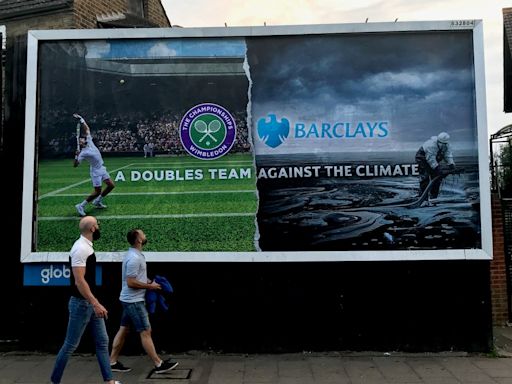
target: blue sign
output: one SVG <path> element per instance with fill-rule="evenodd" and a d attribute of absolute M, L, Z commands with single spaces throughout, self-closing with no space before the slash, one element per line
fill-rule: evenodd
<path fill-rule="evenodd" d="M 68 263 L 30 263 L 28 264 L 24 264 L 24 280 L 23 282 L 24 286 L 70 286 L 70 281 L 71 269 Z M 96 285 L 102 285 L 102 268 L 100 265 L 96 265 Z"/>

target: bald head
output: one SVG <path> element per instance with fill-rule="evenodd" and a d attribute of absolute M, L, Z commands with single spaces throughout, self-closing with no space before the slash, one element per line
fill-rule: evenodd
<path fill-rule="evenodd" d="M 79 225 L 79 229 L 81 234 L 91 233 L 90 232 L 91 228 L 93 228 L 97 223 L 97 221 L 95 217 L 91 216 L 85 216 L 80 220 Z"/>

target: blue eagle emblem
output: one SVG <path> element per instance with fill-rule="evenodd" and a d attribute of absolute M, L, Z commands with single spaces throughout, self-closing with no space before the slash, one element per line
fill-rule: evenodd
<path fill-rule="evenodd" d="M 270 121 L 268 121 L 264 118 L 259 119 L 258 124 L 258 134 L 261 140 L 267 145 L 272 148 L 275 148 L 282 144 L 289 134 L 290 128 L 290 124 L 288 119 L 282 118 L 280 122 L 278 122 L 275 114 L 269 114 Z"/>

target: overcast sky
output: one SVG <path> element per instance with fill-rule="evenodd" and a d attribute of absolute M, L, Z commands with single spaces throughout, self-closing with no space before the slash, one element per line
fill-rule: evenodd
<path fill-rule="evenodd" d="M 512 7 L 512 1 L 492 0 L 327 0 L 246 0 L 242 1 L 228 0 L 162 0 L 172 25 L 179 25 L 183 27 L 200 27 L 223 26 L 225 22 L 229 26 L 270 25 L 284 25 L 364 22 L 368 17 L 368 22 L 377 22 L 404 21 L 417 21 L 467 19 L 482 19 L 484 23 L 484 45 L 486 72 L 487 116 L 489 133 L 493 133 L 512 122 L 512 114 L 503 114 L 503 28 L 502 7 Z"/>
<path fill-rule="evenodd" d="M 430 33 L 342 36 L 320 36 L 280 38 L 270 37 L 264 39 L 248 40 L 248 54 L 252 82 L 252 108 L 254 121 L 259 121 L 270 113 L 288 118 L 292 126 L 299 122 L 308 127 L 321 124 L 350 123 L 354 126 L 361 122 L 387 122 L 389 134 L 381 137 L 354 137 L 343 140 L 318 140 L 318 146 L 331 152 L 349 151 L 390 150 L 402 151 L 415 149 L 427 139 L 441 131 L 447 131 L 452 137 L 452 145 L 458 149 L 476 149 L 476 134 L 474 117 L 472 62 L 472 33 Z M 296 149 L 311 151 L 311 135 L 308 140 L 294 140 L 286 143 Z M 283 153 L 291 149 L 282 147 Z M 272 148 L 271 153 L 279 152 Z"/>

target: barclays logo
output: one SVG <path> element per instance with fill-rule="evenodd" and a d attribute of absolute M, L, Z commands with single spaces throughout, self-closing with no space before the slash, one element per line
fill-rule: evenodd
<path fill-rule="evenodd" d="M 290 124 L 288 119 L 282 118 L 280 122 L 276 120 L 276 115 L 272 114 L 269 114 L 270 121 L 265 118 L 259 119 L 258 124 L 258 135 L 263 142 L 271 148 L 275 148 L 282 144 L 289 134 L 290 130 Z"/>
<path fill-rule="evenodd" d="M 258 137 L 269 147 L 275 148 L 283 144 L 291 132 L 293 140 L 306 140 L 310 139 L 333 140 L 368 139 L 374 139 L 379 140 L 389 137 L 390 122 L 386 120 L 347 122 L 338 121 L 304 122 L 295 122 L 292 126 L 287 118 L 283 118 L 279 122 L 274 114 L 268 114 L 268 118 L 259 118 L 257 126 Z"/>

